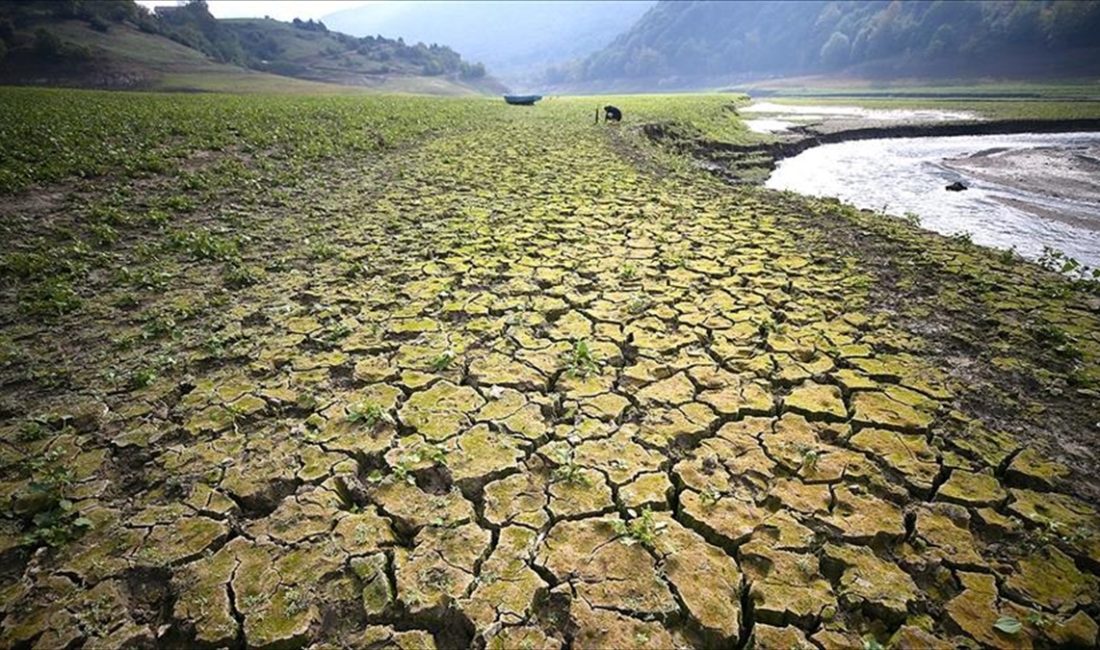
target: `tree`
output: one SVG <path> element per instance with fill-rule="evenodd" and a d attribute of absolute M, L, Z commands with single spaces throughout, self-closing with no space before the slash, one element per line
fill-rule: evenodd
<path fill-rule="evenodd" d="M 822 47 L 820 51 L 820 58 L 823 64 L 832 68 L 839 68 L 844 66 L 849 60 L 851 49 L 850 40 L 845 34 L 838 32 L 833 32 L 829 39 Z"/>

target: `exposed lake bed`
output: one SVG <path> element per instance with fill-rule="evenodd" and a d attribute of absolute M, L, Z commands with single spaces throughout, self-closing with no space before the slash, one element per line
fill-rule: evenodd
<path fill-rule="evenodd" d="M 1100 183 L 1097 179 L 1100 133 L 993 135 L 874 139 L 821 145 L 780 162 L 765 186 L 817 196 L 835 197 L 862 208 L 881 210 L 895 215 L 916 214 L 925 228 L 950 235 L 968 233 L 976 243 L 1005 249 L 1012 248 L 1034 260 L 1042 255 L 1045 247 L 1056 249 L 1090 267 L 1100 267 Z M 945 186 L 958 180 L 969 188 L 964 192 L 946 192 Z"/>
<path fill-rule="evenodd" d="M 1094 268 L 1100 264 L 1100 128 L 1078 133 L 1083 125 L 1067 124 L 1065 133 L 1049 132 L 1046 124 L 1031 134 L 1029 125 L 994 120 L 977 112 L 919 106 L 866 107 L 857 105 L 756 102 L 739 110 L 750 130 L 775 137 L 776 169 L 768 175 L 765 186 L 821 197 L 834 197 L 864 209 L 880 210 L 895 215 L 917 215 L 925 228 L 948 235 L 968 235 L 978 244 L 1014 250 L 1029 258 L 1039 259 L 1049 247 Z M 945 192 L 946 185 L 962 183 L 968 191 Z"/>

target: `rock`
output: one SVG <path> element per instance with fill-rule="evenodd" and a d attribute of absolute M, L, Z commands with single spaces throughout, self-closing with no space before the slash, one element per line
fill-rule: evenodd
<path fill-rule="evenodd" d="M 1079 608 L 1087 608 L 1095 602 L 1097 597 L 1097 579 L 1093 576 L 1078 570 L 1073 560 L 1052 545 L 1047 545 L 1038 551 L 1018 561 L 1016 571 L 1006 579 L 1004 585 L 1006 592 L 1024 601 L 1035 603 L 1045 609 L 1067 613 Z"/>
<path fill-rule="evenodd" d="M 813 381 L 809 381 L 797 387 L 784 399 L 783 404 L 785 408 L 804 415 L 809 419 L 819 419 L 841 421 L 847 419 L 847 409 L 843 401 L 840 389 L 835 386 L 819 384 Z"/>
<path fill-rule="evenodd" d="M 958 576 L 964 590 L 945 605 L 945 612 L 954 625 L 983 645 L 1003 650 L 1031 649 L 1033 643 L 1027 627 L 1015 634 L 1009 634 L 996 628 L 995 624 L 1002 615 L 1010 616 L 1021 622 L 1027 619 L 1027 611 L 1017 606 L 1009 605 L 1007 610 L 998 607 L 998 597 L 995 579 L 992 575 L 963 572 L 959 572 Z"/>
<path fill-rule="evenodd" d="M 1064 621 L 1057 622 L 1044 630 L 1047 636 L 1058 645 L 1066 647 L 1096 647 L 1098 639 L 1098 625 L 1092 618 L 1083 611 L 1079 611 Z"/>
<path fill-rule="evenodd" d="M 917 433 L 924 432 L 932 421 L 931 416 L 891 397 L 886 392 L 870 391 L 861 391 L 854 394 L 851 400 L 854 412 L 853 420 L 864 425 L 895 429 L 903 431 Z"/>
<path fill-rule="evenodd" d="M 525 456 L 515 438 L 509 435 L 492 431 L 486 424 L 479 424 L 454 439 L 445 459 L 454 481 L 468 494 L 473 490 L 478 490 L 489 481 L 519 468 L 519 461 Z"/>
<path fill-rule="evenodd" d="M 947 191 L 956 192 L 964 191 L 968 189 L 968 187 L 960 181 L 956 181 L 944 187 Z"/>
<path fill-rule="evenodd" d="M 659 514 L 654 519 L 662 530 L 657 537 L 653 550 L 662 558 L 660 567 L 685 605 L 689 616 L 707 636 L 719 646 L 737 641 L 741 619 L 740 597 L 742 576 L 737 564 L 720 549 L 707 543 L 704 539 L 667 515 Z"/>
<path fill-rule="evenodd" d="M 821 573 L 818 558 L 810 553 L 797 553 L 775 549 L 766 541 L 753 541 L 742 546 L 740 550 L 742 565 L 751 582 L 751 595 L 757 620 L 772 625 L 780 626 L 789 624 L 811 629 L 827 608 L 836 608 L 837 602 L 831 586 Z"/>
<path fill-rule="evenodd" d="M 1049 491 L 1070 477 L 1070 470 L 1064 465 L 1046 460 L 1034 449 L 1029 447 L 1023 450 L 1013 458 L 1006 471 L 1005 477 L 1008 484 L 1019 487 L 1026 487 Z"/>
<path fill-rule="evenodd" d="M 892 503 L 873 495 L 855 491 L 848 484 L 835 488 L 835 504 L 831 516 L 821 518 L 839 530 L 839 534 L 846 540 L 861 543 L 868 543 L 875 539 L 899 539 L 905 534 L 904 518 L 901 509 Z"/>
<path fill-rule="evenodd" d="M 412 615 L 441 616 L 444 611 L 465 596 L 474 580 L 475 566 L 489 547 L 491 535 L 472 522 L 454 528 L 433 526 L 422 529 L 415 537 L 413 550 L 397 549 L 394 561 L 398 599 Z"/>
<path fill-rule="evenodd" d="M 642 544 L 627 544 L 620 541 L 608 518 L 589 518 L 575 521 L 562 521 L 552 527 L 538 550 L 535 563 L 553 574 L 557 580 L 571 582 L 579 598 L 598 608 L 611 608 L 629 611 L 639 615 L 667 616 L 679 610 L 668 587 L 659 575 L 653 558 Z"/>
<path fill-rule="evenodd" d="M 850 607 L 861 607 L 875 616 L 890 621 L 897 621 L 906 617 L 910 606 L 916 603 L 921 594 L 911 577 L 892 563 L 878 558 L 870 548 L 859 546 L 840 546 L 828 544 L 824 548 L 824 554 L 828 561 L 839 565 L 840 571 L 838 593 L 842 601 Z M 828 574 L 834 569 L 826 568 Z"/>
<path fill-rule="evenodd" d="M 974 473 L 956 469 L 952 471 L 948 479 L 937 491 L 936 499 L 973 507 L 996 506 L 1007 500 L 1008 494 L 993 475 Z"/>
<path fill-rule="evenodd" d="M 457 386 L 449 381 L 444 380 L 436 383 L 429 389 L 414 393 L 406 402 L 399 412 L 399 418 L 405 425 L 413 428 L 430 440 L 439 441 L 452 437 L 470 425 L 472 415 L 485 404 L 485 400 L 472 388 L 465 386 Z"/>
<path fill-rule="evenodd" d="M 612 648 L 629 648 L 641 650 L 666 650 L 677 646 L 663 625 L 655 621 L 644 621 L 604 609 L 594 609 L 587 604 L 584 598 L 575 598 L 570 608 L 570 619 L 575 628 L 572 647 L 578 650 L 604 650 Z"/>
<path fill-rule="evenodd" d="M 380 618 L 392 609 L 395 598 L 394 587 L 390 583 L 387 573 L 388 560 L 385 554 L 378 553 L 362 557 L 355 557 L 350 560 L 350 566 L 362 585 L 361 598 L 363 609 L 369 620 L 375 620 Z"/>
<path fill-rule="evenodd" d="M 536 602 L 547 588 L 547 584 L 527 565 L 527 560 L 534 552 L 538 535 L 535 531 L 518 526 L 508 526 L 501 530 L 498 543 L 492 554 L 482 565 L 472 594 L 459 605 L 478 630 L 487 630 L 496 622 L 503 624 L 518 624 L 530 619 Z"/>
<path fill-rule="evenodd" d="M 539 473 L 530 471 L 513 475 L 488 484 L 484 491 L 484 513 L 487 520 L 494 525 L 501 526 L 513 523 L 520 524 L 533 528 L 540 528 L 548 522 L 549 517 L 544 509 L 549 499 L 547 492 L 548 482 L 547 478 Z"/>
<path fill-rule="evenodd" d="M 800 650 L 808 650 L 815 647 L 807 638 L 804 632 L 795 627 L 778 627 L 762 623 L 754 626 L 752 636 L 752 640 L 749 647 L 759 650 L 764 650 L 773 648 L 777 649 Z"/>
<path fill-rule="evenodd" d="M 863 451 L 871 458 L 887 466 L 902 476 L 909 488 L 922 495 L 926 495 L 930 492 L 940 468 L 933 450 L 929 446 L 924 436 L 900 433 L 881 429 L 865 428 L 850 438 L 849 443 L 853 448 Z"/>

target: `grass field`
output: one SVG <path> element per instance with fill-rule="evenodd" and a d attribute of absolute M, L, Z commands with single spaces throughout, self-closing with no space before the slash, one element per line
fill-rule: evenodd
<path fill-rule="evenodd" d="M 730 140 L 745 134 L 727 95 L 552 98 L 528 109 L 480 98 L 133 94 L 0 88 L 0 523 L 0 647 L 81 647 L 634 648 L 1090 647 L 1097 642 L 1100 529 L 1095 436 L 1100 380 L 1100 304 L 1096 289 L 1012 257 L 841 205 L 752 187 L 732 188 L 641 134 L 642 123 L 665 123 Z M 593 125 L 594 108 L 608 102 L 627 110 L 621 126 Z"/>

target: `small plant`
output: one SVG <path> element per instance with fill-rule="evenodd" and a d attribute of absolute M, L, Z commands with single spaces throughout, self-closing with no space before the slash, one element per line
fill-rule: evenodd
<path fill-rule="evenodd" d="M 285 607 L 287 614 L 294 616 L 303 612 L 307 611 L 310 605 L 308 597 L 299 590 L 295 588 L 290 588 L 283 592 L 284 601 L 286 605 Z"/>
<path fill-rule="evenodd" d="M 619 275 L 620 279 L 626 281 L 632 281 L 638 277 L 637 267 L 632 264 L 625 264 L 620 268 Z"/>
<path fill-rule="evenodd" d="M 1022 623 L 1018 620 L 1010 616 L 1000 616 L 993 625 L 995 629 L 1006 634 L 1015 635 L 1019 633 L 1022 629 Z"/>
<path fill-rule="evenodd" d="M 206 260 L 227 261 L 235 259 L 239 256 L 240 245 L 237 240 L 221 236 L 205 229 L 197 229 L 192 231 L 176 232 L 169 236 L 167 246 L 170 250 L 183 252 L 197 260 Z"/>
<path fill-rule="evenodd" d="M 129 382 L 130 387 L 134 389 L 139 389 L 147 387 L 154 383 L 158 377 L 156 369 L 151 367 L 145 367 L 136 370 L 131 374 Z"/>
<path fill-rule="evenodd" d="M 430 366 L 432 370 L 439 372 L 446 370 L 452 365 L 455 359 L 455 355 L 453 351 L 447 350 L 436 357 L 431 361 Z"/>
<path fill-rule="evenodd" d="M 905 212 L 900 218 L 906 223 L 910 225 L 915 227 L 919 227 L 921 223 L 921 217 L 917 214 L 913 212 Z"/>
<path fill-rule="evenodd" d="M 71 501 L 63 496 L 72 479 L 70 472 L 61 461 L 61 453 L 55 449 L 24 461 L 23 468 L 30 476 L 27 495 L 35 507 L 31 521 L 33 528 L 23 536 L 23 544 L 33 546 L 41 544 L 53 547 L 59 546 L 77 537 L 93 525 L 90 520 L 81 516 Z"/>
<path fill-rule="evenodd" d="M 590 374 L 599 374 L 599 366 L 594 354 L 585 340 L 575 341 L 575 345 L 571 351 L 567 365 L 567 369 L 570 375 L 577 377 L 586 377 Z"/>
<path fill-rule="evenodd" d="M 233 288 L 241 288 L 254 285 L 262 278 L 262 272 L 253 267 L 247 266 L 237 261 L 230 261 L 225 266 L 223 270 L 223 276 L 226 286 Z"/>
<path fill-rule="evenodd" d="M 641 314 L 649 308 L 651 304 L 649 300 L 642 296 L 636 296 L 630 300 L 627 305 L 627 310 L 629 314 L 636 315 Z"/>
<path fill-rule="evenodd" d="M 20 291 L 19 299 L 21 306 L 30 314 L 35 316 L 50 317 L 60 316 L 75 310 L 82 303 L 68 281 L 59 277 L 49 277 Z"/>
<path fill-rule="evenodd" d="M 799 468 L 809 471 L 813 471 L 816 469 L 820 456 L 820 451 L 814 448 L 806 446 L 800 446 L 798 450 L 801 460 Z"/>
<path fill-rule="evenodd" d="M 950 236 L 950 240 L 968 247 L 973 245 L 972 233 L 968 231 L 961 231 Z"/>
<path fill-rule="evenodd" d="M 574 454 L 571 448 L 558 449 L 553 459 L 557 466 L 555 468 L 552 473 L 552 481 L 584 486 L 589 485 L 590 481 L 583 471 L 584 468 L 575 462 Z"/>
<path fill-rule="evenodd" d="M 632 518 L 629 522 L 618 519 L 612 521 L 612 527 L 615 533 L 620 536 L 620 542 L 629 545 L 639 543 L 651 548 L 655 545 L 657 537 L 666 525 L 657 523 L 654 519 L 652 512 L 649 508 L 644 508 L 640 516 Z"/>
<path fill-rule="evenodd" d="M 708 486 L 700 495 L 700 502 L 706 507 L 711 507 L 717 504 L 721 497 L 721 493 L 712 486 Z"/>
<path fill-rule="evenodd" d="M 382 407 L 375 403 L 368 403 L 365 402 L 353 405 L 348 410 L 347 421 L 351 423 L 363 423 L 367 428 L 373 429 L 383 422 L 392 423 L 392 417 Z"/>
<path fill-rule="evenodd" d="M 884 650 L 884 646 L 876 639 L 872 636 L 867 636 L 862 639 L 862 646 L 863 650 Z"/>
<path fill-rule="evenodd" d="M 147 340 L 156 339 L 168 336 L 174 338 L 176 333 L 176 323 L 173 317 L 167 314 L 153 314 L 142 326 L 142 338 Z"/>
<path fill-rule="evenodd" d="M 392 471 L 393 477 L 400 482 L 405 482 L 411 485 L 415 485 L 415 478 L 412 473 L 412 463 L 407 459 L 401 459 L 393 466 Z"/>
<path fill-rule="evenodd" d="M 34 442 L 42 440 L 48 437 L 50 432 L 49 429 L 44 422 L 32 419 L 24 422 L 20 425 L 16 435 L 17 440 L 21 442 Z"/>
<path fill-rule="evenodd" d="M 119 236 L 117 230 L 107 223 L 95 223 L 90 226 L 91 235 L 94 242 L 99 246 L 105 248 L 113 246 L 118 240 Z"/>
<path fill-rule="evenodd" d="M 326 241 L 319 241 L 311 244 L 308 250 L 308 258 L 315 260 L 326 260 L 334 258 L 338 255 L 338 250 Z"/>

